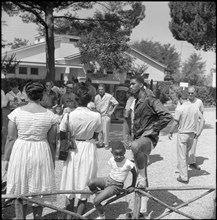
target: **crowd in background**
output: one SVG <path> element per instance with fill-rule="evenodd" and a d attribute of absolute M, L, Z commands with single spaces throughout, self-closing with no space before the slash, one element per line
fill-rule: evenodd
<path fill-rule="evenodd" d="M 61 190 L 83 190 L 87 188 L 89 181 L 97 177 L 97 165 L 96 146 L 108 149 L 115 146 L 109 146 L 109 137 L 111 118 L 119 103 L 113 96 L 105 91 L 105 85 L 99 84 L 97 90 L 92 84 L 91 79 L 87 78 L 86 82 L 79 83 L 77 78 L 58 87 L 51 81 L 47 81 L 43 84 L 29 80 L 20 92 L 17 81 L 11 81 L 10 86 L 11 90 L 6 94 L 1 90 L 2 103 L 0 107 L 9 109 L 8 135 L 6 144 L 5 169 L 9 171 L 8 192 L 21 194 L 19 187 L 14 191 L 15 178 L 27 176 L 37 173 L 30 182 L 33 191 L 45 187 L 48 191 L 55 189 L 55 183 L 53 185 L 55 160 L 58 155 L 58 143 L 65 134 L 67 125 L 66 114 L 69 113 L 69 123 L 70 131 L 75 139 L 77 151 L 72 150 L 64 164 L 61 181 Z M 123 130 L 123 141 L 116 150 L 112 151 L 114 155 L 112 169 L 116 169 L 124 159 L 124 153 L 127 148 L 132 150 L 137 172 L 137 187 L 148 187 L 147 168 L 149 155 L 158 143 L 160 131 L 168 125 L 173 119 L 172 115 L 154 95 L 152 91 L 148 89 L 141 76 L 133 76 L 130 82 L 129 95 L 125 108 Z M 175 120 L 170 131 L 169 138 L 171 139 L 176 125 L 178 129 L 178 137 L 184 137 L 185 141 L 177 142 L 177 149 L 179 150 L 177 167 L 180 171 L 177 181 L 188 184 L 188 165 L 193 169 L 201 169 L 196 165 L 195 154 L 197 140 L 201 133 L 204 125 L 203 112 L 203 103 L 195 97 L 195 89 L 191 86 L 187 91 L 182 91 L 179 98 L 180 104 L 175 111 Z M 82 215 L 85 209 L 88 196 L 84 195 L 73 196 L 69 195 L 66 198 L 66 209 L 74 212 L 74 198 L 79 199 L 77 213 Z M 98 207 L 99 219 L 105 219 L 105 213 L 98 203 L 113 194 L 117 191 L 107 189 L 95 202 Z M 121 181 L 120 191 L 129 171 L 135 167 L 128 161 L 126 168 L 124 176 Z M 142 196 L 140 212 L 147 213 L 147 201 Z M 42 207 L 38 206 L 34 208 L 36 218 L 42 215 Z M 23 168 L 28 166 L 34 164 L 35 170 L 27 174 Z M 29 155 L 25 154 L 30 148 L 34 155 L 38 155 L 37 159 L 33 156 L 29 161 Z M 193 145 L 195 150 L 189 154 L 195 159 L 189 162 L 187 156 Z M 48 161 L 43 164 L 44 168 L 38 170 L 38 165 L 44 160 Z M 22 189 L 29 190 L 29 185 L 22 186 L 24 180 L 20 185 Z M 117 185 L 116 181 L 111 183 L 111 187 Z M 103 182 L 105 188 L 109 186 L 107 182 Z M 136 180 L 134 178 L 132 185 L 134 188 Z M 17 168 L 19 166 L 19 173 L 14 172 Z M 118 181 L 120 175 L 114 175 Z M 49 183 L 43 184 L 49 178 Z M 12 153 L 7 151 L 12 149 L 14 144 Z M 41 182 L 36 180 L 37 175 Z M 50 172 L 43 174 L 44 170 Z M 108 178 L 102 181 L 110 181 Z M 89 184 L 91 191 L 93 186 Z M 39 178 L 42 172 L 43 176 Z M 32 147 L 34 145 L 39 147 Z"/>

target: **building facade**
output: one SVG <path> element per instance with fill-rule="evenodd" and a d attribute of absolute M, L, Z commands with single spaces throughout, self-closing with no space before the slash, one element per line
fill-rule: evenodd
<path fill-rule="evenodd" d="M 91 77 L 93 83 L 118 84 L 124 83 L 127 78 L 127 73 L 118 73 L 114 71 L 108 71 L 103 74 L 94 74 L 93 69 L 91 64 L 82 64 L 81 59 L 78 47 L 74 46 L 79 39 L 79 37 L 66 35 L 55 35 L 55 80 L 70 80 L 73 78 L 77 78 L 81 81 L 87 77 Z M 45 41 L 44 37 L 36 34 L 34 44 L 23 47 L 6 52 L 8 56 L 15 54 L 16 56 L 16 60 L 20 61 L 16 68 L 11 72 L 6 75 L 7 78 L 15 78 L 38 79 L 44 79 L 46 76 L 46 62 Z M 133 64 L 137 67 L 145 65 L 147 68 L 144 74 L 147 80 L 160 81 L 164 81 L 165 73 L 166 66 L 149 57 L 135 48 L 131 47 L 127 54 L 133 57 Z M 4 56 L 5 52 L 1 55 Z"/>

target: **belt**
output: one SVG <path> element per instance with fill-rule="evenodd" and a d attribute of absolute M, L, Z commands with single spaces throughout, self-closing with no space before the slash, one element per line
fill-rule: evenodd
<path fill-rule="evenodd" d="M 92 138 L 90 139 L 74 139 L 77 141 L 87 141 L 92 140 Z"/>

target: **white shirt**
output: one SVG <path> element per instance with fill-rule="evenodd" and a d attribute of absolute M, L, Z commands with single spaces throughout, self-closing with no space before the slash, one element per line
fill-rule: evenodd
<path fill-rule="evenodd" d="M 76 109 L 69 113 L 69 125 L 71 133 L 71 135 L 75 137 L 77 139 L 83 139 L 88 140 L 92 138 L 95 132 L 99 133 L 102 129 L 101 116 L 98 112 L 95 112 L 91 110 L 86 107 L 77 107 Z M 60 124 L 60 131 L 64 131 L 65 132 L 67 128 L 67 124 L 66 122 L 67 118 L 67 114 L 65 114 Z"/>
<path fill-rule="evenodd" d="M 8 100 L 6 96 L 4 91 L 2 89 L 1 91 L 1 108 L 6 107 L 8 103 Z"/>
<path fill-rule="evenodd" d="M 110 174 L 109 174 L 112 179 L 116 181 L 124 183 L 129 173 L 135 166 L 135 164 L 133 162 L 126 158 L 122 161 L 120 162 L 116 162 L 114 159 L 114 157 L 111 157 L 108 162 L 111 168 Z"/>
<path fill-rule="evenodd" d="M 107 115 L 108 112 L 111 111 L 112 107 L 111 105 L 115 105 L 119 104 L 117 100 L 110 94 L 109 93 L 105 93 L 103 97 L 101 97 L 98 93 L 95 97 L 94 104 L 95 102 L 96 110 L 101 113 L 102 116 Z"/>
<path fill-rule="evenodd" d="M 202 114 L 203 114 L 204 110 L 204 108 L 202 100 L 201 100 L 197 98 L 196 97 L 194 102 L 190 102 L 194 105 L 197 106 Z"/>
<path fill-rule="evenodd" d="M 22 93 L 19 91 L 16 95 L 12 90 L 6 94 L 6 96 L 9 101 L 10 102 L 14 102 L 14 98 L 17 98 L 18 102 L 19 103 L 23 102 L 21 101 Z"/>
<path fill-rule="evenodd" d="M 189 102 L 185 102 L 178 108 L 176 108 L 175 113 L 174 119 L 179 122 L 178 128 L 178 132 L 181 133 L 187 133 L 196 132 L 197 130 L 197 123 L 199 119 L 202 115 L 197 106 L 193 105 Z"/>

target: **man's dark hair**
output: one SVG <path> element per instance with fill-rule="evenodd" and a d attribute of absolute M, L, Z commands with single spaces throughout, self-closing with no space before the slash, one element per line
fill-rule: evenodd
<path fill-rule="evenodd" d="M 132 75 L 131 78 L 132 79 L 134 79 L 138 82 L 143 84 L 144 86 L 145 84 L 145 82 L 143 77 L 139 74 L 134 74 L 136 75 Z"/>
<path fill-rule="evenodd" d="M 10 83 L 10 88 L 14 88 L 19 86 L 18 82 L 14 80 L 13 79 Z"/>
<path fill-rule="evenodd" d="M 125 150 L 124 144 L 120 141 L 111 141 L 110 143 L 112 150 L 113 151 L 117 149 L 121 149 Z"/>
<path fill-rule="evenodd" d="M 81 106 L 86 107 L 87 105 L 91 100 L 91 95 L 89 93 L 89 89 L 85 86 L 79 86 L 79 87 L 76 93 L 76 101 L 77 101 L 79 106 Z"/>

